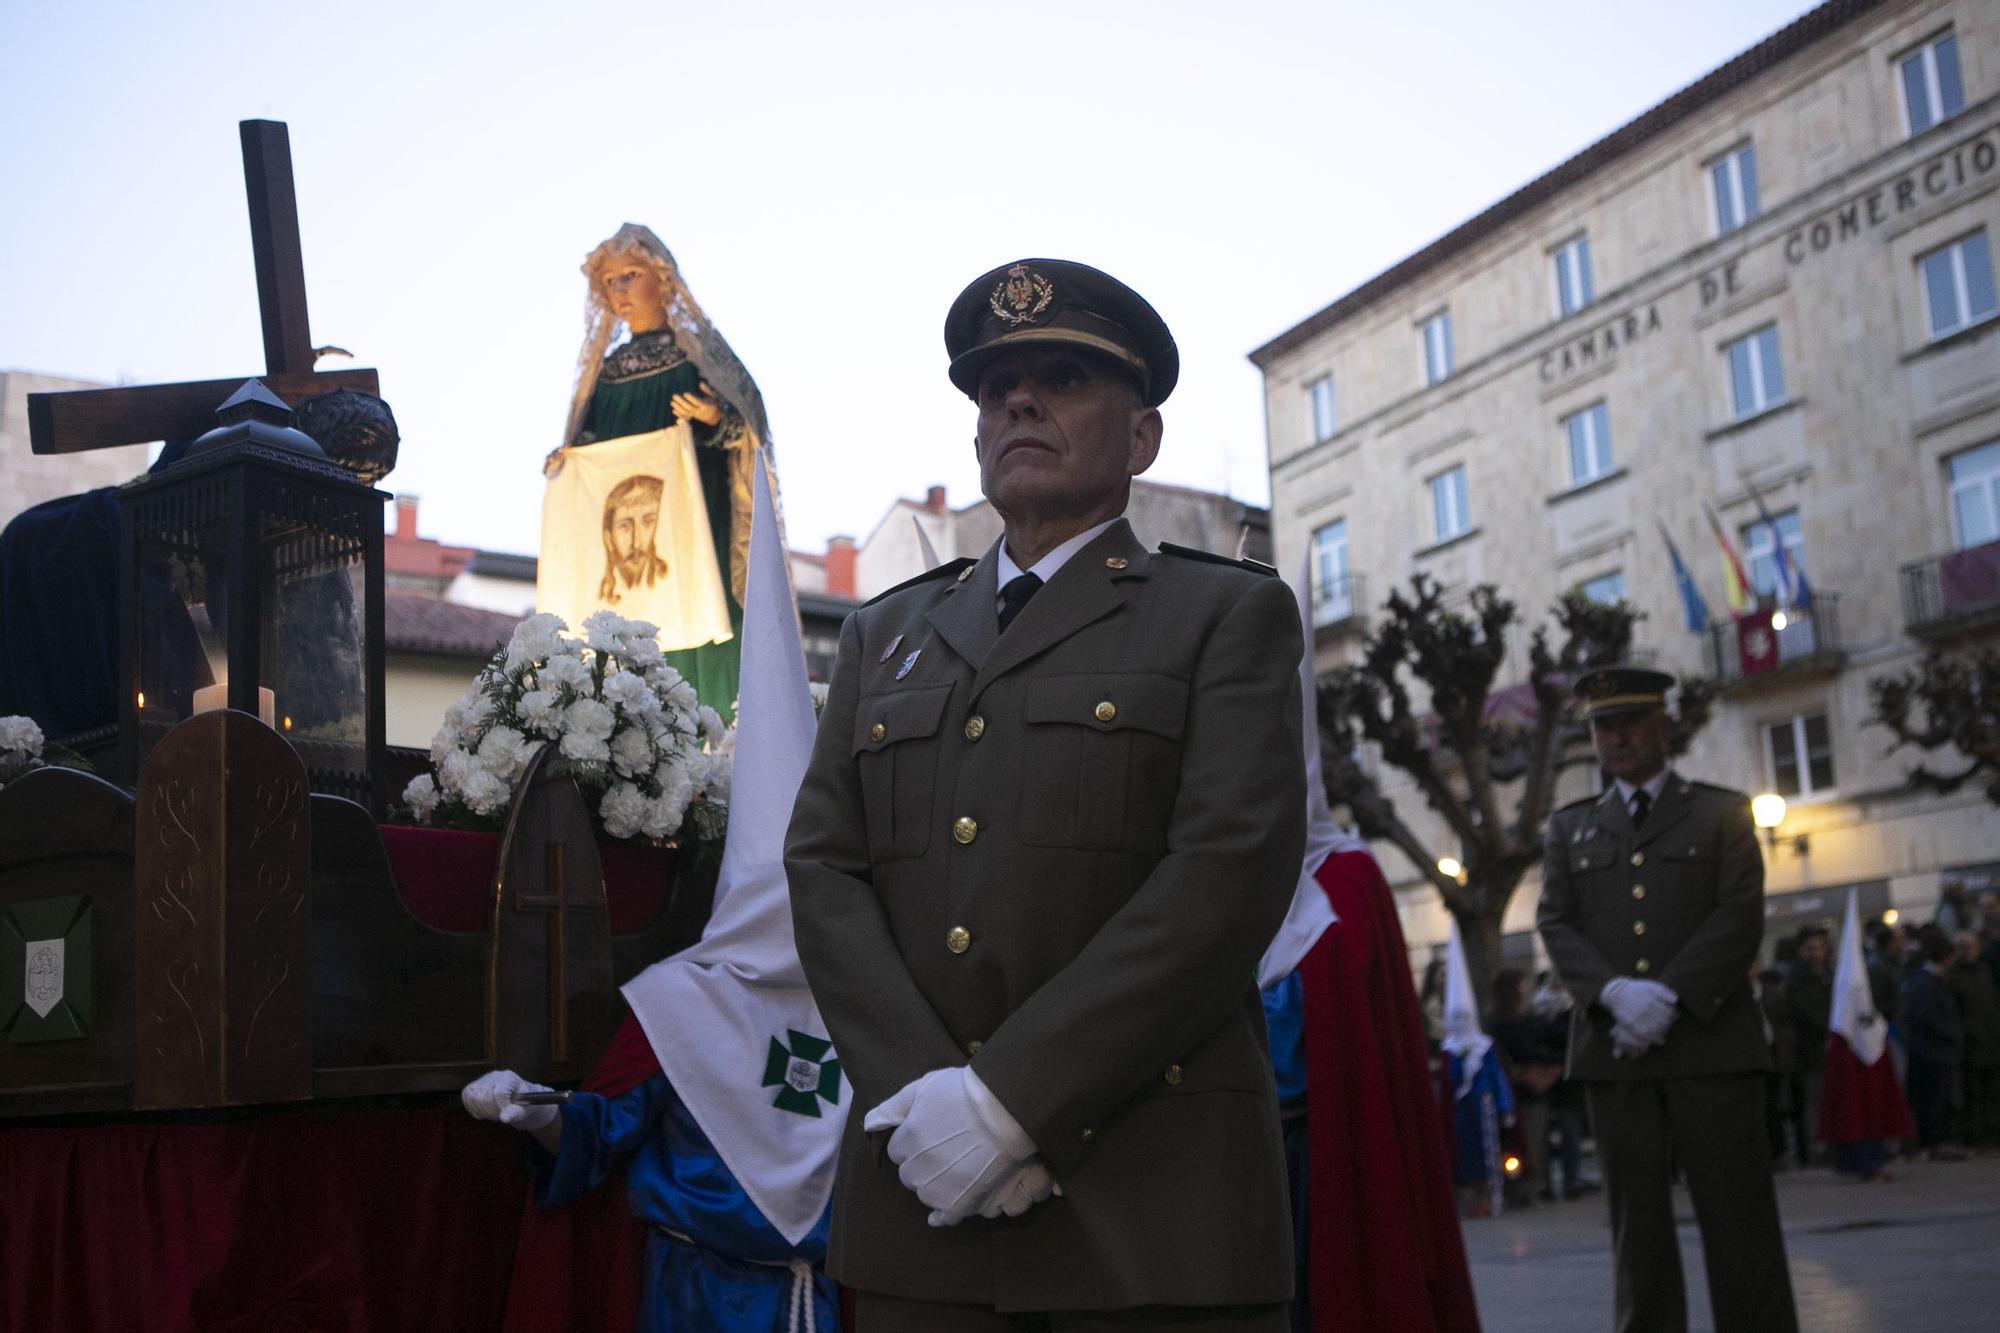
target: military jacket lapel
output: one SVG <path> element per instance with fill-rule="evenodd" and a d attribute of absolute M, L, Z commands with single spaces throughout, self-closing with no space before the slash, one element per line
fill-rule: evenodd
<path fill-rule="evenodd" d="M 1620 799 L 1618 787 L 1614 784 L 1607 788 L 1599 801 L 1596 816 L 1596 823 L 1622 841 L 1631 842 L 1636 834 L 1627 805 Z"/>
<path fill-rule="evenodd" d="M 968 575 L 947 589 L 942 603 L 928 612 L 926 618 L 945 643 L 976 672 L 986 660 L 998 636 L 996 589 L 998 546 L 998 542 L 968 570 Z"/>
<path fill-rule="evenodd" d="M 1674 774 L 1670 774 L 1643 827 L 1636 832 L 1636 842 L 1640 845 L 1648 844 L 1686 818 L 1690 809 L 1686 782 Z"/>
<path fill-rule="evenodd" d="M 997 636 L 990 653 L 977 666 L 973 694 L 975 699 L 996 677 L 1039 654 L 1123 605 L 1128 594 L 1127 581 L 1146 578 L 1150 558 L 1122 519 L 1072 557 L 1020 613 L 1005 635 Z M 995 576 L 989 574 L 984 582 L 990 591 L 983 604 L 997 630 L 991 587 Z M 976 577 L 964 585 L 967 593 L 982 580 Z M 988 555 L 997 559 L 997 547 Z"/>

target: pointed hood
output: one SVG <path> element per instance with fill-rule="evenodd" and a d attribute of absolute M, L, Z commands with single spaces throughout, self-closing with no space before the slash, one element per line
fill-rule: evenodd
<path fill-rule="evenodd" d="M 1887 1024 L 1875 1007 L 1863 957 L 1856 893 L 1850 890 L 1840 942 L 1834 982 L 1829 1034 L 1841 1036 L 1863 1066 L 1872 1066 L 1886 1050 Z"/>
<path fill-rule="evenodd" d="M 1450 928 L 1447 957 L 1446 986 L 1443 1009 L 1445 1035 L 1441 1044 L 1447 1052 L 1460 1058 L 1463 1065 L 1456 1095 L 1464 1095 L 1481 1069 L 1493 1041 L 1480 1026 L 1478 1006 L 1458 925 L 1455 919 Z"/>

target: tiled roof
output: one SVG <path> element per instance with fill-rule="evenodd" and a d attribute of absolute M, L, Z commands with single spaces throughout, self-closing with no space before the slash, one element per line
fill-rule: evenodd
<path fill-rule="evenodd" d="M 416 594 L 392 591 L 385 594 L 384 608 L 385 646 L 388 651 L 452 656 L 483 660 L 508 640 L 520 617 Z"/>
<path fill-rule="evenodd" d="M 1382 297 L 1441 265 L 1501 228 L 1610 163 L 1662 135 L 1691 116 L 1857 18 L 1882 6 L 1886 0 L 1829 0 L 1505 198 L 1251 352 L 1248 357 L 1260 369 Z"/>

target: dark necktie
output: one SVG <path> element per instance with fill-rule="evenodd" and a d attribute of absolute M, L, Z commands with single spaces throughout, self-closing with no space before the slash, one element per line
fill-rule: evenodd
<path fill-rule="evenodd" d="M 1001 590 L 1002 605 L 998 614 L 999 630 L 1004 633 L 1028 602 L 1043 585 L 1043 580 L 1032 573 L 1024 573 L 1009 581 Z"/>
<path fill-rule="evenodd" d="M 1642 788 L 1635 793 L 1631 803 L 1631 817 L 1635 830 L 1643 827 L 1650 809 L 1653 799 L 1650 793 Z"/>

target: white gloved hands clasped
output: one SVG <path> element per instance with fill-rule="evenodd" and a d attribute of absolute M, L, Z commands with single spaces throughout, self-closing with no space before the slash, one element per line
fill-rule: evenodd
<path fill-rule="evenodd" d="M 553 1091 L 547 1086 L 525 1081 L 513 1071 L 497 1070 L 482 1076 L 466 1086 L 461 1093 L 462 1105 L 476 1119 L 497 1122 L 525 1132 L 537 1134 L 555 1124 L 561 1114 L 555 1105 L 525 1105 L 514 1102 L 516 1093 Z"/>
<path fill-rule="evenodd" d="M 1678 1016 L 1676 993 L 1659 982 L 1619 976 L 1607 983 L 1600 994 L 1599 1001 L 1614 1017 L 1613 1039 L 1614 1055 L 1624 1058 L 1634 1057 L 1663 1042 Z"/>
<path fill-rule="evenodd" d="M 867 1113 L 862 1126 L 869 1132 L 894 1129 L 886 1148 L 903 1184 L 932 1210 L 928 1219 L 933 1227 L 951 1226 L 971 1216 L 1017 1215 L 1057 1190 L 1024 1130 L 969 1068 L 955 1066 L 935 1070 L 919 1078 Z"/>

